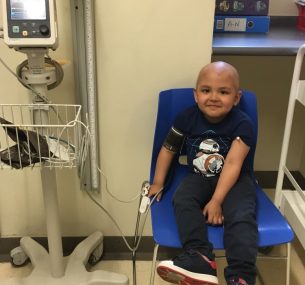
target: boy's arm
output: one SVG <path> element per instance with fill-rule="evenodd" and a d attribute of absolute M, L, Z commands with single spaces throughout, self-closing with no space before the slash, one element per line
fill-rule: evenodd
<path fill-rule="evenodd" d="M 238 179 L 244 161 L 249 151 L 250 147 L 243 142 L 240 138 L 236 138 L 233 142 L 224 162 L 224 166 L 221 173 L 214 193 L 210 201 L 205 207 L 203 211 L 207 218 L 207 222 L 213 224 L 221 224 L 223 221 L 221 206 L 227 194 L 234 185 Z"/>
<path fill-rule="evenodd" d="M 158 156 L 156 165 L 154 179 L 149 191 L 149 196 L 152 196 L 156 194 L 163 188 L 169 168 L 176 153 L 167 149 L 166 147 L 162 146 Z M 162 195 L 158 195 L 157 200 L 158 201 L 160 200 L 161 196 Z"/>

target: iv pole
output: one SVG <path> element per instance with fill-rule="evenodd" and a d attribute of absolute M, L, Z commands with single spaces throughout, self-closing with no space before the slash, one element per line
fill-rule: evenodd
<path fill-rule="evenodd" d="M 30 259 L 33 266 L 33 270 L 30 275 L 24 278 L 12 278 L 1 282 L 1 285 L 40 285 L 43 283 L 50 285 L 74 285 L 78 284 L 85 285 L 89 284 L 96 285 L 128 285 L 128 279 L 125 275 L 99 270 L 88 272 L 86 268 L 90 255 L 103 243 L 103 236 L 101 232 L 96 232 L 92 234 L 79 244 L 72 253 L 66 260 L 63 257 L 62 241 L 61 236 L 59 211 L 57 195 L 57 189 L 55 168 L 49 169 L 41 165 L 41 171 L 42 187 L 45 210 L 49 252 L 38 243 L 29 237 L 23 237 L 20 241 L 21 248 Z M 46 103 L 42 108 L 41 106 L 45 102 L 41 99 L 46 96 L 48 85 L 56 81 L 55 70 L 47 71 L 45 68 L 45 56 L 48 52 L 48 48 L 28 48 L 20 48 L 19 50 L 27 55 L 29 69 L 22 72 L 22 79 L 33 88 L 33 90 L 41 96 L 36 95 L 33 103 L 33 119 L 35 124 L 40 125 L 47 124 L 49 107 Z M 44 132 L 42 127 L 38 130 L 43 136 Z"/>
<path fill-rule="evenodd" d="M 29 276 L 22 278 L 13 278 L 1 281 L 1 285 L 39 285 L 43 284 L 52 285 L 128 285 L 128 279 L 125 275 L 99 270 L 91 272 L 87 271 L 86 266 L 90 257 L 97 257 L 103 244 L 103 234 L 97 231 L 78 244 L 70 256 L 64 259 L 63 253 L 57 192 L 57 188 L 55 167 L 46 167 L 45 161 L 40 161 L 41 170 L 42 190 L 45 209 L 48 244 L 48 251 L 30 237 L 21 238 L 17 254 L 30 258 L 34 269 Z M 53 104 L 47 104 L 46 96 L 49 85 L 58 82 L 56 68 L 46 68 L 46 58 L 49 48 L 56 49 L 57 43 L 56 9 L 54 0 L 44 1 L 47 16 L 42 21 L 36 20 L 35 16 L 28 18 L 29 5 L 25 5 L 23 13 L 19 14 L 12 13 L 20 8 L 17 2 L 2 1 L 3 8 L 4 42 L 10 47 L 27 55 L 27 69 L 21 70 L 20 80 L 31 89 L 35 99 L 28 110 L 32 111 L 33 121 L 33 129 L 42 136 L 48 135 L 49 115 Z M 21 24 L 20 19 L 25 20 L 25 29 Z M 55 122 L 55 126 L 62 126 Z M 24 4 L 29 2 L 24 0 Z"/>
<path fill-rule="evenodd" d="M 48 169 L 42 166 L 41 171 L 42 186 L 46 216 L 46 221 L 50 263 L 52 277 L 60 277 L 64 275 L 63 254 L 59 214 L 59 210 L 57 201 L 57 197 L 56 174 L 55 169 Z M 19 51 L 26 53 L 28 60 L 28 64 L 29 70 L 23 75 L 27 77 L 28 84 L 29 82 L 35 91 L 39 93 L 41 97 L 46 97 L 48 79 L 52 77 L 56 80 L 53 76 L 49 76 L 45 69 L 45 62 L 44 56 L 47 51 L 46 49 L 35 48 L 37 49 L 24 49 Z M 33 118 L 34 124 L 41 125 L 45 125 L 49 122 L 47 121 L 49 109 L 47 108 L 42 109 L 34 107 L 33 114 Z M 36 95 L 34 100 L 34 104 L 39 104 L 43 103 L 41 98 Z M 27 242 L 22 241 L 23 246 L 27 249 Z M 46 76 L 39 76 L 40 80 L 35 80 L 38 74 L 44 75 Z M 43 135 L 44 130 L 42 128 L 38 131 Z M 30 256 L 32 250 L 28 250 L 27 254 Z M 36 81 L 36 84 L 32 83 Z"/>

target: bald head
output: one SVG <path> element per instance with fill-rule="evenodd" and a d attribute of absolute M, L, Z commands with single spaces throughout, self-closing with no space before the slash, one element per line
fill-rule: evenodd
<path fill-rule="evenodd" d="M 199 83 L 207 74 L 212 72 L 223 76 L 224 75 L 230 78 L 232 81 L 233 86 L 238 90 L 239 90 L 239 76 L 238 72 L 235 67 L 230 64 L 227 63 L 222 61 L 216 61 L 218 62 L 213 62 L 205 66 L 200 70 L 196 83 L 196 90 L 197 88 Z"/>

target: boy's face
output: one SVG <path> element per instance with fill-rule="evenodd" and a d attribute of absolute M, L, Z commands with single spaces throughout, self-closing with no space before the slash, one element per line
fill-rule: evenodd
<path fill-rule="evenodd" d="M 198 78 L 196 89 L 194 90 L 194 94 L 195 100 L 199 108 L 202 112 L 208 121 L 212 123 L 217 123 L 223 120 L 228 113 L 229 113 L 233 106 L 237 105 L 240 99 L 241 93 L 238 88 L 238 79 L 235 74 L 230 68 L 224 67 L 219 68 L 218 66 L 210 65 L 209 67 L 201 71 Z"/>

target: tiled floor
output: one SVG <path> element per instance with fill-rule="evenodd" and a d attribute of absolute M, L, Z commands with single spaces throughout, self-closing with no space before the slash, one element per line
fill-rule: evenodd
<path fill-rule="evenodd" d="M 285 254 L 285 247 L 279 247 L 272 250 L 269 256 L 273 256 L 274 258 L 270 260 L 265 259 L 264 257 L 260 256 L 257 263 L 260 274 L 260 278 L 258 278 L 256 285 L 285 285 L 285 261 L 277 258 L 276 256 Z M 292 248 L 291 273 L 291 278 L 290 285 L 304 285 L 305 273 L 305 252 L 298 241 L 297 239 L 293 244 Z M 127 275 L 130 281 L 129 284 L 133 285 L 132 270 L 132 262 L 128 260 L 120 261 L 102 261 L 98 264 L 91 270 L 101 269 Z M 9 263 L 0 263 L 0 284 L 6 279 L 12 277 L 18 277 L 27 276 L 31 271 L 32 267 L 30 263 L 24 267 L 18 268 L 12 268 Z M 148 285 L 149 283 L 151 263 L 150 261 L 137 261 L 137 285 Z M 220 257 L 217 259 L 219 271 L 219 279 L 220 285 L 225 285 L 222 275 L 223 269 L 225 262 L 224 258 Z M 156 275 L 155 285 L 165 285 L 169 283 L 163 281 Z"/>

